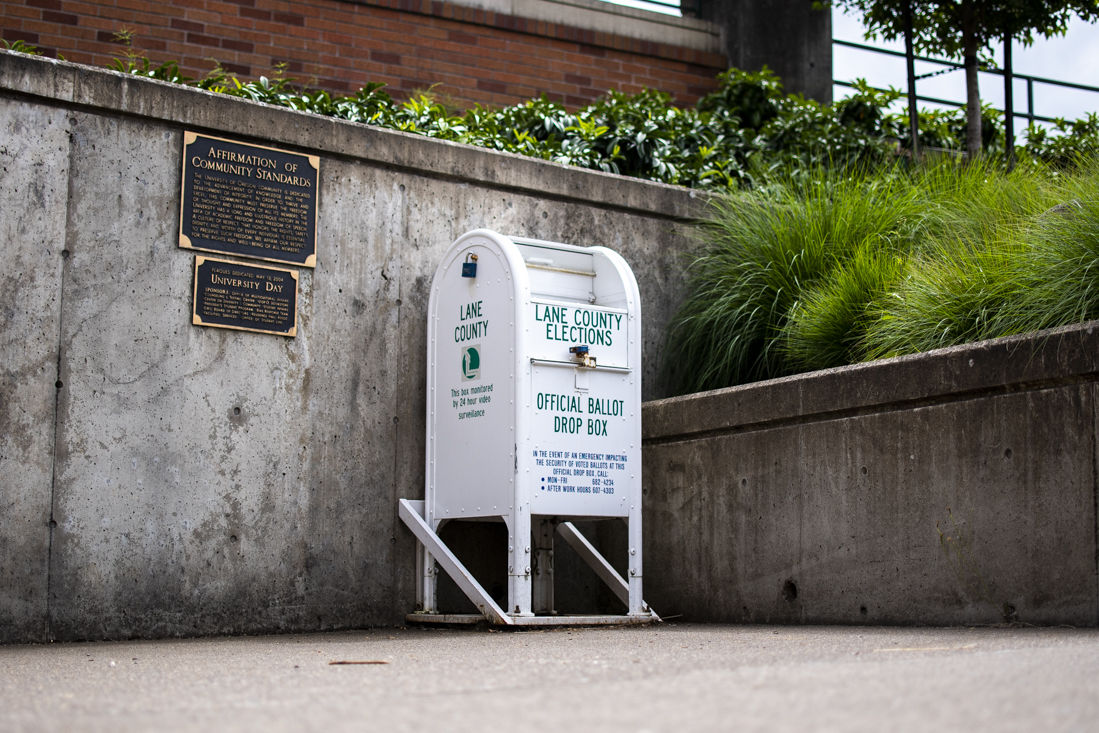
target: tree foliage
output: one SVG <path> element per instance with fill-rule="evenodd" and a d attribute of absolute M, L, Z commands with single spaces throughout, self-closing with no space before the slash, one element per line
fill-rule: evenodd
<path fill-rule="evenodd" d="M 1076 15 L 1089 22 L 1099 16 L 1099 3 L 1091 0 L 836 0 L 838 5 L 857 11 L 862 15 L 869 34 L 891 40 L 903 37 L 903 15 L 906 4 L 911 3 L 914 39 L 918 49 L 928 54 L 941 54 L 955 59 L 964 51 L 967 34 L 976 42 L 978 51 L 991 52 L 992 46 L 1008 35 L 1028 46 L 1036 35 L 1047 37 L 1064 34 L 1071 19 Z"/>
<path fill-rule="evenodd" d="M 904 37 L 906 10 L 911 9 L 913 44 L 917 52 L 963 60 L 966 78 L 968 122 L 967 129 L 967 153 L 974 157 L 981 148 L 978 75 L 980 55 L 990 56 L 993 46 L 1008 37 L 1029 46 L 1036 35 L 1046 37 L 1064 34 L 1074 15 L 1090 23 L 1099 17 L 1099 0 L 834 0 L 837 5 L 853 10 L 862 15 L 868 37 L 892 40 Z"/>

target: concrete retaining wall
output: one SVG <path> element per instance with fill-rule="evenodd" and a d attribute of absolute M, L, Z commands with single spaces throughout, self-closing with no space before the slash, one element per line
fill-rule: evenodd
<path fill-rule="evenodd" d="M 645 306 L 645 354 L 652 360 L 680 285 L 677 259 L 687 245 L 684 223 L 699 209 L 690 192 L 322 118 L 70 64 L 0 52 L 0 548 L 0 642 L 314 629 L 400 623 L 413 601 L 413 539 L 397 523 L 396 498 L 422 496 L 426 298 L 435 263 L 455 236 L 482 225 L 511 234 L 616 248 L 636 269 Z M 191 326 L 193 253 L 177 248 L 183 130 L 251 141 L 321 156 L 316 270 L 302 269 L 296 339 Z M 648 398 L 661 395 L 650 365 L 644 374 Z"/>
<path fill-rule="evenodd" d="M 688 246 L 685 223 L 700 205 L 683 189 L 598 174 L 287 111 L 121 75 L 0 52 L 0 565 L 0 642 L 317 629 L 400 623 L 413 601 L 413 541 L 396 519 L 396 497 L 422 497 L 426 296 L 435 263 L 455 236 L 474 227 L 616 249 L 632 264 L 643 292 L 646 399 L 663 396 L 655 374 L 662 332 L 682 288 L 679 258 Z M 1099 623 L 1096 390 L 1099 379 L 1099 325 L 1089 324 L 1038 337 L 1018 338 L 651 403 L 644 408 L 646 597 L 661 614 L 695 620 L 868 623 Z M 296 339 L 190 326 L 193 254 L 177 247 L 182 136 L 186 129 L 317 154 L 322 158 L 316 270 L 302 269 Z"/>
<path fill-rule="evenodd" d="M 649 403 L 644 408 L 646 596 L 659 612 L 698 621 L 851 623 L 986 624 L 1009 622 L 1095 626 L 1099 621 L 1097 517 L 1097 389 L 1099 385 L 1099 322 L 1036 336 L 1015 338 Z"/>

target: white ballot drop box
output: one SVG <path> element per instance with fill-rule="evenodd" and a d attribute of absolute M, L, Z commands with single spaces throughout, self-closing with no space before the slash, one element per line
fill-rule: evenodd
<path fill-rule="evenodd" d="M 425 500 L 400 500 L 400 515 L 419 540 L 418 612 L 409 620 L 453 622 L 463 620 L 436 612 L 436 569 L 441 566 L 489 620 L 499 624 L 619 623 L 658 620 L 642 599 L 641 484 L 641 315 L 637 282 L 623 258 L 605 247 L 586 247 L 506 236 L 482 228 L 460 236 L 445 254 L 432 280 L 428 310 Z M 507 524 L 507 606 L 495 602 L 439 538 L 440 527 L 450 520 L 495 520 Z M 623 615 L 564 617 L 553 614 L 553 542 L 563 538 L 623 602 Z M 627 574 L 624 579 L 572 523 L 581 519 L 619 519 L 627 522 Z"/>

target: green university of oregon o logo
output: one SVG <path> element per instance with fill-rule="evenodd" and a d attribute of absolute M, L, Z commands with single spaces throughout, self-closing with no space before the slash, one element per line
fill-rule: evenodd
<path fill-rule="evenodd" d="M 463 380 L 468 381 L 480 378 L 481 361 L 479 349 L 479 344 L 462 348 L 462 370 Z"/>

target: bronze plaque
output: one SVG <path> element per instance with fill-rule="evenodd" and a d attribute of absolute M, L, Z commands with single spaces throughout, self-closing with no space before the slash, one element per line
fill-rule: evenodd
<path fill-rule="evenodd" d="M 192 324 L 210 326 L 295 337 L 296 333 L 296 311 L 298 271 L 273 267 L 257 266 L 200 256 L 196 256 Z"/>
<path fill-rule="evenodd" d="M 311 267 L 315 266 L 317 206 L 320 160 L 318 156 L 299 154 L 185 131 L 184 141 L 179 244 L 184 248 L 216 252 Z"/>

